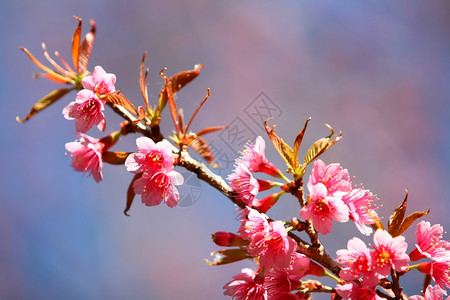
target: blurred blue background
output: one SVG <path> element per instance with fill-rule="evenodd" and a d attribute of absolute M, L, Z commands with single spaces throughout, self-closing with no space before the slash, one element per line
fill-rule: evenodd
<path fill-rule="evenodd" d="M 171 209 L 166 206 L 146 207 L 136 200 L 129 217 L 124 217 L 125 193 L 132 176 L 121 166 L 105 166 L 103 183 L 96 184 L 94 180 L 72 170 L 63 144 L 74 140 L 74 123 L 64 119 L 60 111 L 76 96 L 70 94 L 22 126 L 15 121 L 16 116 L 24 117 L 34 102 L 58 86 L 43 79 L 32 80 L 31 75 L 39 71 L 17 47 L 24 46 L 43 61 L 40 44 L 44 40 L 52 54 L 56 49 L 69 61 L 71 36 L 76 26 L 75 14 L 84 20 L 83 35 L 88 29 L 88 20 L 94 18 L 99 27 L 89 69 L 99 64 L 117 75 L 117 87 L 138 105 L 142 105 L 138 87 L 138 66 L 144 50 L 148 50 L 147 64 L 150 68 L 150 98 L 155 104 L 162 81 L 157 73 L 166 66 L 168 75 L 191 68 L 197 63 L 207 65 L 200 76 L 179 94 L 178 99 L 188 117 L 210 87 L 212 96 L 192 125 L 193 131 L 207 126 L 228 124 L 238 117 L 258 136 L 264 131 L 243 112 L 262 92 L 278 106 L 281 113 L 273 119 L 277 132 L 287 141 L 293 141 L 308 116 L 312 117 L 301 152 L 315 140 L 328 134 L 325 122 L 344 133 L 344 138 L 321 158 L 327 163 L 339 162 L 355 177 L 354 182 L 363 184 L 381 199 L 379 213 L 385 217 L 403 200 L 406 188 L 410 192 L 409 212 L 432 209 L 426 219 L 449 230 L 450 126 L 450 1 L 210 1 L 204 0 L 182 1 L 55 1 L 7 0 L 0 3 L 1 61 L 2 68 L 0 73 L 2 146 L 0 164 L 0 299 L 221 299 L 223 285 L 243 267 L 253 267 L 250 262 L 211 268 L 204 261 L 217 247 L 211 242 L 210 234 L 219 230 L 236 231 L 239 225 L 233 205 L 216 191 L 202 184 L 200 198 L 194 205 Z M 352 224 L 335 224 L 335 231 L 322 239 L 333 256 L 354 235 L 360 236 Z M 294 199 L 283 197 L 270 215 L 287 220 L 299 214 Z M 407 292 L 418 295 L 423 275 L 407 274 Z M 237 156 L 215 133 L 205 137 L 233 158 Z M 116 146 L 116 151 L 134 151 L 136 136 L 129 136 Z M 108 131 L 117 130 L 120 119 L 107 109 Z M 281 169 L 286 167 L 269 143 L 266 152 Z M 171 134 L 170 117 L 165 113 L 163 134 Z M 414 247 L 413 229 L 408 236 L 409 250 Z M 88 133 L 96 137 L 103 136 L 96 128 Z"/>

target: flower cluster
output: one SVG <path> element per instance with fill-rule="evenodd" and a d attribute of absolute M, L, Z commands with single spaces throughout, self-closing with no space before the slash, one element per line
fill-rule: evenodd
<path fill-rule="evenodd" d="M 320 233 L 327 234 L 331 232 L 333 224 L 333 220 L 340 222 L 346 222 L 350 219 L 354 221 L 358 229 L 365 235 L 369 235 L 373 230 L 365 224 L 373 224 L 378 216 L 374 209 L 372 203 L 375 199 L 372 193 L 367 190 L 352 186 L 349 174 L 347 170 L 342 168 L 338 163 L 327 165 L 319 159 L 314 162 L 307 186 L 309 193 L 307 205 L 301 209 L 300 216 L 307 220 L 311 219 L 315 229 Z"/>

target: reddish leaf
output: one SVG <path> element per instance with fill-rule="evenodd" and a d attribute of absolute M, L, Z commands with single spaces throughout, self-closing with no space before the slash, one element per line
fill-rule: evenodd
<path fill-rule="evenodd" d="M 135 194 L 133 185 L 136 180 L 142 177 L 142 173 L 137 173 L 139 174 L 135 174 L 135 175 L 130 183 L 130 184 L 127 190 L 127 198 L 126 207 L 124 211 L 124 213 L 127 217 L 128 216 L 130 215 L 127 213 L 131 207 L 134 200 Z"/>
<path fill-rule="evenodd" d="M 403 221 L 405 214 L 407 206 L 408 191 L 406 189 L 406 195 L 404 200 L 401 205 L 396 208 L 389 218 L 388 223 L 388 231 L 391 235 L 392 236 L 397 236 Z"/>
<path fill-rule="evenodd" d="M 187 133 L 192 122 L 198 112 L 203 105 L 210 96 L 210 90 L 208 87 L 207 92 L 207 94 L 204 99 L 197 107 L 195 111 L 191 117 L 184 132 Z M 184 127 L 182 124 L 181 127 Z"/>
<path fill-rule="evenodd" d="M 305 123 L 303 128 L 299 134 L 297 136 L 294 143 L 294 165 L 297 165 L 298 163 L 298 152 L 304 136 L 308 123 L 311 119 L 312 118 L 308 118 Z"/>
<path fill-rule="evenodd" d="M 101 98 L 103 100 L 109 102 L 113 104 L 119 105 L 123 107 L 132 113 L 136 115 L 138 115 L 138 113 L 136 107 L 119 91 L 115 91 L 117 92 L 110 93 Z"/>
<path fill-rule="evenodd" d="M 180 129 L 178 121 L 179 117 L 178 116 L 178 111 L 171 85 L 167 77 L 161 71 L 160 74 L 166 82 L 164 86 L 164 91 L 162 92 L 165 97 L 166 97 L 169 104 L 170 112 L 176 131 L 179 135 Z"/>
<path fill-rule="evenodd" d="M 197 136 L 201 136 L 215 131 L 218 131 L 226 129 L 230 126 L 228 125 L 226 126 L 220 126 L 208 127 L 201 130 L 196 133 Z"/>
<path fill-rule="evenodd" d="M 80 72 L 82 73 L 86 72 L 90 57 L 95 39 L 96 31 L 96 25 L 94 21 L 95 20 L 90 20 L 91 29 L 82 40 L 79 55 L 79 62 Z"/>
<path fill-rule="evenodd" d="M 202 138 L 198 136 L 194 139 L 193 139 L 190 145 L 194 150 L 208 162 L 211 167 L 216 168 L 220 167 L 221 165 L 213 162 L 215 158 L 209 146 L 206 141 Z"/>
<path fill-rule="evenodd" d="M 382 224 L 380 219 L 377 217 L 378 218 L 374 218 L 375 223 L 371 224 L 370 224 L 372 228 L 376 231 L 378 229 L 384 230 L 384 228 L 383 224 Z"/>
<path fill-rule="evenodd" d="M 79 74 L 79 61 L 80 47 L 81 33 L 82 23 L 82 19 L 75 16 L 73 17 L 79 22 L 77 27 L 73 35 L 72 42 L 72 59 L 76 70 Z"/>
<path fill-rule="evenodd" d="M 285 143 L 283 139 L 278 137 L 275 133 L 274 131 L 275 125 L 273 125 L 271 129 L 267 124 L 267 119 L 265 122 L 265 128 L 268 135 L 273 144 L 280 155 L 285 161 L 291 172 L 296 169 L 297 165 L 295 163 L 294 152 L 292 148 L 287 144 Z"/>
<path fill-rule="evenodd" d="M 145 51 L 142 58 L 140 68 L 140 85 L 141 93 L 143 97 L 144 101 L 147 111 L 149 111 L 150 110 L 148 98 L 147 84 L 148 72 L 150 70 L 146 69 L 144 76 L 144 65 L 146 57 L 147 52 Z"/>
<path fill-rule="evenodd" d="M 185 86 L 198 76 L 200 73 L 200 69 L 205 67 L 204 66 L 200 64 L 196 64 L 193 70 L 183 71 L 172 76 L 169 81 L 171 82 L 171 87 L 174 95 L 175 94 L 179 91 L 179 90 Z"/>
<path fill-rule="evenodd" d="M 334 130 L 330 125 L 326 124 L 325 125 L 331 130 L 331 134 L 328 137 L 322 138 L 315 142 L 308 150 L 305 156 L 303 163 L 304 167 L 310 163 L 323 153 L 328 150 L 328 149 L 342 138 L 342 132 L 340 132 L 339 136 L 332 140 L 331 138 L 332 138 L 334 134 Z"/>
<path fill-rule="evenodd" d="M 237 249 L 228 249 L 212 252 L 211 254 L 214 258 L 212 262 L 206 259 L 206 262 L 211 266 L 215 266 L 227 264 L 250 258 L 245 248 L 239 248 Z"/>
<path fill-rule="evenodd" d="M 102 153 L 102 160 L 107 163 L 116 165 L 120 165 L 124 164 L 126 159 L 130 153 L 128 152 L 115 152 L 107 151 Z"/>
<path fill-rule="evenodd" d="M 62 89 L 58 89 L 51 92 L 45 96 L 33 105 L 30 111 L 27 116 L 23 119 L 16 117 L 17 122 L 22 123 L 28 120 L 32 117 L 37 113 L 45 108 L 55 102 L 69 92 L 75 88 L 64 88 Z"/>
<path fill-rule="evenodd" d="M 397 236 L 400 235 L 409 228 L 412 224 L 414 222 L 420 218 L 424 216 L 429 214 L 430 210 L 429 210 L 425 212 L 415 212 L 407 216 L 402 223 L 400 228 L 397 233 Z"/>

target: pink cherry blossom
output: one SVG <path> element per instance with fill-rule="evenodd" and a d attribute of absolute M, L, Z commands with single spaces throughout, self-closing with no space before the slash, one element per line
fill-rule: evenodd
<path fill-rule="evenodd" d="M 407 244 L 404 236 L 398 236 L 394 238 L 386 231 L 379 229 L 374 233 L 374 249 L 371 253 L 372 261 L 372 265 L 379 278 L 387 277 L 392 269 L 399 272 L 404 271 L 408 267 L 410 260 L 409 256 L 406 254 Z"/>
<path fill-rule="evenodd" d="M 347 245 L 347 249 L 342 249 L 337 251 L 337 262 L 343 265 L 343 267 L 339 274 L 342 279 L 349 280 L 355 280 L 364 277 L 363 282 L 367 285 L 374 286 L 378 283 L 378 279 L 372 270 L 372 261 L 369 249 L 363 241 L 356 237 L 349 240 Z"/>
<path fill-rule="evenodd" d="M 111 73 L 106 73 L 104 69 L 100 66 L 96 66 L 93 71 L 92 75 L 86 77 L 82 79 L 82 84 L 84 88 L 91 91 L 95 93 L 98 98 L 112 92 L 115 92 L 115 88 L 116 76 Z"/>
<path fill-rule="evenodd" d="M 159 205 L 164 198 L 164 202 L 170 207 L 174 207 L 178 204 L 179 200 L 179 192 L 175 186 L 183 184 L 184 179 L 181 174 L 175 171 L 171 171 L 167 173 L 163 172 L 158 172 L 154 174 L 151 178 L 142 177 L 138 179 L 134 182 L 133 188 L 135 193 L 142 195 L 142 202 L 148 206 L 152 206 Z"/>
<path fill-rule="evenodd" d="M 174 160 L 170 144 L 164 140 L 155 144 L 150 138 L 145 137 L 141 137 L 135 140 L 139 151 L 128 156 L 125 162 L 128 171 L 134 173 L 143 173 L 143 178 L 152 178 L 156 172 L 162 171 L 169 172 L 174 168 L 173 166 Z"/>
<path fill-rule="evenodd" d="M 308 203 L 306 206 L 301 209 L 300 216 L 307 220 L 311 219 L 315 229 L 322 234 L 327 234 L 331 231 L 333 224 L 333 220 L 340 222 L 347 222 L 349 219 L 349 209 L 339 197 L 332 196 L 328 194 L 327 187 L 322 183 L 318 183 L 311 187 Z"/>
<path fill-rule="evenodd" d="M 429 285 L 426 290 L 424 296 L 415 295 L 408 298 L 411 300 L 443 300 L 444 296 L 444 292 L 438 287 L 440 286 L 433 286 Z M 450 296 L 446 298 L 446 300 L 450 300 Z"/>
<path fill-rule="evenodd" d="M 266 159 L 265 152 L 265 143 L 264 139 L 260 136 L 258 136 L 254 144 L 250 142 L 247 144 L 245 149 L 242 154 L 243 154 L 238 161 L 245 164 L 251 172 L 263 172 L 272 176 L 277 177 L 284 177 L 281 171 L 269 161 Z"/>
<path fill-rule="evenodd" d="M 349 210 L 349 215 L 350 219 L 354 221 L 356 226 L 361 233 L 365 235 L 370 235 L 373 231 L 371 227 L 370 227 L 365 224 L 373 224 L 378 217 L 378 216 L 374 209 L 375 208 L 372 203 L 375 198 L 370 191 L 358 188 L 355 188 L 347 194 L 342 197 L 343 202 L 348 206 Z"/>
<path fill-rule="evenodd" d="M 72 166 L 74 170 L 81 172 L 89 172 L 89 176 L 93 176 L 94 180 L 97 182 L 101 181 L 103 177 L 102 172 L 102 168 L 103 164 L 102 159 L 102 153 L 104 149 L 105 145 L 98 139 L 89 136 L 85 134 L 76 134 L 81 138 L 74 142 L 66 143 L 65 147 L 67 151 L 69 151 L 72 158 Z"/>
<path fill-rule="evenodd" d="M 289 266 L 293 254 L 296 250 L 297 246 L 296 242 L 289 237 L 282 221 L 273 221 L 269 223 L 270 226 L 268 231 L 258 232 L 252 235 L 248 249 L 248 253 L 253 256 L 259 256 L 259 262 L 261 267 L 266 268 L 270 268 L 274 267 L 279 268 L 285 268 Z"/>
<path fill-rule="evenodd" d="M 230 296 L 234 299 L 239 300 L 267 300 L 267 294 L 266 290 L 263 286 L 263 278 L 255 273 L 257 272 L 250 269 L 246 268 L 242 269 L 242 273 L 233 276 L 233 280 L 224 285 L 224 295 Z"/>
<path fill-rule="evenodd" d="M 270 226 L 265 215 L 261 214 L 257 210 L 249 208 L 244 208 L 241 220 L 241 225 L 238 231 L 243 238 L 249 240 L 251 239 L 253 235 L 259 232 L 267 232 L 270 230 Z"/>
<path fill-rule="evenodd" d="M 350 283 L 344 284 L 342 285 L 338 284 L 336 288 L 337 293 L 342 297 L 346 299 L 353 300 L 382 300 L 385 299 L 381 297 L 376 294 L 375 287 L 369 287 L 362 285 L 362 286 L 355 283 L 356 282 L 352 282 Z"/>
<path fill-rule="evenodd" d="M 450 288 L 450 260 L 445 261 L 444 260 L 440 261 L 428 262 L 421 263 L 417 265 L 417 269 L 421 272 L 430 275 L 431 277 L 442 290 L 445 291 L 445 287 Z"/>
<path fill-rule="evenodd" d="M 443 234 L 444 232 L 443 227 L 438 224 L 432 225 L 426 221 L 422 221 L 417 225 L 415 234 L 417 242 L 416 247 L 411 253 L 410 255 L 412 262 L 426 257 L 435 260 L 447 260 L 450 256 L 450 244 L 448 241 L 442 240 Z"/>
<path fill-rule="evenodd" d="M 105 117 L 102 111 L 104 110 L 104 101 L 99 100 L 94 94 L 94 92 L 84 89 L 77 93 L 76 99 L 64 108 L 62 113 L 63 113 L 65 118 L 69 120 L 75 119 L 75 127 L 78 132 L 84 133 L 88 131 L 96 124 L 100 131 L 104 131 L 106 127 L 106 122 Z"/>
<path fill-rule="evenodd" d="M 307 183 L 308 190 L 311 192 L 314 186 L 320 183 L 325 186 L 328 194 L 336 196 L 342 196 L 346 194 L 352 190 L 351 183 L 348 171 L 342 168 L 339 163 L 334 163 L 327 165 L 321 160 L 319 159 L 313 163 L 311 174 Z"/>
<path fill-rule="evenodd" d="M 253 200 L 258 193 L 259 189 L 259 185 L 258 180 L 254 178 L 252 174 L 244 163 L 238 162 L 235 169 L 233 173 L 228 176 L 229 186 L 238 194 L 238 198 L 247 205 L 252 206 Z"/>

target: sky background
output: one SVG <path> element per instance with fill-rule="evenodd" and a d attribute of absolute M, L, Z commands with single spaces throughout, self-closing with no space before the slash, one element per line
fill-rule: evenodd
<path fill-rule="evenodd" d="M 40 44 L 43 40 L 52 54 L 56 49 L 69 61 L 72 35 L 77 23 L 71 16 L 75 14 L 84 20 L 83 34 L 88 31 L 88 19 L 95 19 L 98 30 L 89 68 L 99 65 L 117 76 L 116 87 L 137 105 L 142 105 L 138 84 L 138 70 L 142 53 L 147 49 L 150 72 L 149 95 L 155 105 L 163 81 L 157 74 L 165 66 L 169 75 L 191 68 L 198 62 L 206 66 L 198 78 L 178 94 L 178 103 L 189 117 L 210 87 L 212 95 L 190 128 L 197 130 L 209 126 L 232 124 L 246 127 L 247 139 L 261 134 L 267 141 L 267 156 L 281 169 L 286 168 L 262 131 L 261 123 L 252 112 L 265 110 L 261 103 L 272 104 L 273 124 L 285 141 L 292 142 L 308 117 L 312 117 L 301 151 L 318 139 L 329 134 L 326 123 L 343 132 L 343 139 L 321 158 L 327 163 L 340 162 L 355 178 L 353 183 L 360 183 L 380 197 L 380 213 L 386 223 L 389 214 L 404 198 L 406 188 L 409 192 L 409 212 L 432 209 L 425 219 L 449 230 L 450 126 L 450 1 L 210 1 L 204 0 L 182 1 L 86 1 L 17 1 L 7 0 L 0 3 L 1 65 L 0 78 L 2 145 L 0 166 L 0 299 L 221 299 L 223 285 L 244 267 L 255 267 L 250 261 L 210 268 L 204 261 L 217 247 L 211 241 L 210 234 L 219 231 L 236 231 L 239 225 L 234 207 L 228 199 L 194 178 L 180 190 L 183 195 L 195 195 L 173 210 L 165 206 L 147 207 L 136 200 L 127 218 L 123 214 L 126 190 L 132 177 L 123 166 L 106 166 L 101 184 L 72 170 L 63 145 L 74 140 L 74 123 L 63 118 L 61 111 L 76 95 L 71 93 L 21 126 L 15 120 L 16 116 L 24 117 L 34 102 L 58 86 L 43 79 L 31 80 L 38 69 L 17 47 L 25 46 L 43 62 Z M 227 133 L 205 136 L 218 150 L 225 166 L 218 173 L 227 176 L 239 149 Z M 322 239 L 332 256 L 354 235 L 361 237 L 353 224 L 335 224 L 335 231 Z M 269 214 L 274 218 L 288 220 L 300 213 L 294 199 L 285 195 Z M 404 280 L 408 294 L 418 294 L 423 275 L 408 274 Z M 128 136 L 115 147 L 115 151 L 135 151 L 135 136 Z M 107 132 L 117 130 L 120 119 L 107 108 Z M 165 136 L 172 132 L 171 122 L 166 110 L 162 129 Z M 408 236 L 409 251 L 414 247 L 413 228 Z M 95 127 L 88 133 L 95 137 L 103 137 Z"/>

